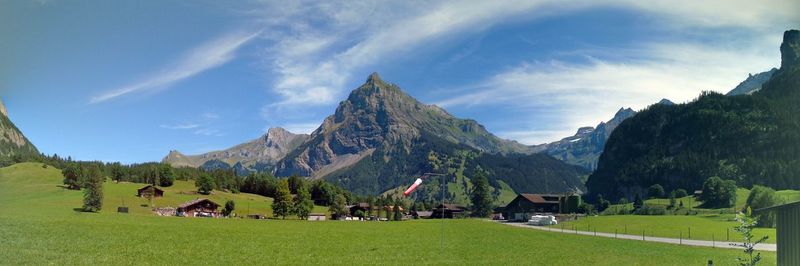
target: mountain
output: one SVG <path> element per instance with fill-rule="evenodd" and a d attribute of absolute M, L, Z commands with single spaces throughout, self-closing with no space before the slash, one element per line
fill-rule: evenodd
<path fill-rule="evenodd" d="M 327 117 L 319 128 L 313 132 L 306 142 L 278 162 L 275 172 L 278 176 L 298 175 L 329 180 L 357 193 L 374 194 L 409 183 L 415 175 L 431 171 L 474 171 L 478 166 L 475 162 L 487 160 L 479 167 L 489 173 L 490 178 L 495 184 L 504 179 L 516 191 L 547 192 L 561 192 L 571 189 L 584 189 L 578 177 L 582 171 L 541 154 L 526 155 L 532 148 L 513 141 L 501 139 L 492 134 L 474 120 L 456 118 L 437 106 L 424 104 L 403 92 L 397 85 L 384 82 L 377 73 L 372 73 L 363 85 L 351 92 L 347 100 L 341 102 L 333 115 Z M 525 173 L 517 173 L 513 178 L 500 174 L 509 167 L 521 164 L 544 166 Z M 436 165 L 435 161 L 451 162 L 453 165 Z M 541 186 L 542 181 L 552 185 L 546 188 Z"/>
<path fill-rule="evenodd" d="M 754 75 L 750 74 L 747 79 L 742 82 L 733 89 L 726 94 L 730 96 L 735 95 L 752 94 L 752 93 L 761 89 L 763 84 L 771 78 L 778 69 L 774 68 L 773 69 Z"/>
<path fill-rule="evenodd" d="M 7 110 L 1 99 L 0 102 L 0 157 L 9 157 L 15 155 L 38 155 L 39 153 L 35 146 L 28 140 L 9 118 Z"/>
<path fill-rule="evenodd" d="M 270 171 L 274 165 L 287 154 L 299 146 L 308 139 L 309 136 L 305 134 L 294 134 L 282 128 L 270 128 L 266 134 L 259 138 L 224 150 L 211 152 L 198 155 L 186 155 L 174 150 L 172 151 L 161 161 L 177 167 L 185 166 L 192 167 L 203 167 L 209 169 L 223 168 L 221 169 L 235 168 L 241 172 L 246 169 L 253 171 Z"/>
<path fill-rule="evenodd" d="M 613 118 L 606 122 L 602 122 L 595 127 L 585 127 L 579 128 L 576 134 L 558 141 L 542 145 L 537 149 L 542 149 L 544 153 L 569 164 L 578 166 L 591 171 L 596 168 L 597 161 L 605 146 L 606 141 L 615 128 L 623 121 L 633 116 L 637 113 L 629 108 L 620 108 Z"/>
<path fill-rule="evenodd" d="M 601 156 L 596 170 L 589 178 L 586 184 L 590 196 L 602 195 L 607 199 L 631 198 L 636 194 L 643 195 L 646 188 L 654 184 L 660 184 L 668 191 L 679 188 L 690 190 L 699 189 L 707 177 L 716 176 L 736 181 L 739 186 L 749 187 L 755 184 L 764 185 L 777 189 L 800 189 L 800 103 L 800 31 L 791 30 L 784 33 L 784 39 L 781 45 L 781 67 L 763 84 L 762 89 L 751 94 L 732 97 L 710 92 L 703 93 L 693 102 L 676 105 L 653 105 L 620 124 L 611 135 Z"/>

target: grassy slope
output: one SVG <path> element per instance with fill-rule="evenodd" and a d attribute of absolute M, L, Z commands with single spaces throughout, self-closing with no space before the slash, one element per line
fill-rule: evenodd
<path fill-rule="evenodd" d="M 723 209 L 700 209 L 701 202 L 690 196 L 676 200 L 683 201 L 687 209 L 692 205 L 693 210 L 697 211 L 699 215 L 686 216 L 682 215 L 649 216 L 627 215 L 621 215 L 590 217 L 582 220 L 564 223 L 565 228 L 571 228 L 576 227 L 580 230 L 585 230 L 612 233 L 616 230 L 622 234 L 626 227 L 630 234 L 641 234 L 644 229 L 647 236 L 653 236 L 679 238 L 682 233 L 684 238 L 688 236 L 689 226 L 692 230 L 692 239 L 709 240 L 727 240 L 727 229 L 731 229 L 730 236 L 732 241 L 738 238 L 732 229 L 736 224 L 731 208 Z M 779 198 L 788 202 L 800 201 L 800 191 L 789 190 L 777 191 Z M 744 208 L 750 190 L 739 188 L 737 192 L 736 211 Z M 775 243 L 776 239 L 775 229 L 769 228 L 760 228 L 755 230 L 756 234 L 769 236 L 768 243 Z M 644 201 L 648 204 L 669 205 L 669 199 L 651 199 Z M 624 205 L 612 205 L 609 209 L 620 208 L 632 209 L 632 204 Z"/>
<path fill-rule="evenodd" d="M 703 265 L 710 258 L 718 265 L 732 265 L 740 251 L 682 246 L 561 234 L 506 226 L 478 220 L 446 220 L 444 253 L 440 253 L 440 221 L 430 220 L 397 223 L 351 222 L 322 222 L 164 217 L 136 214 L 122 214 L 106 211 L 97 214 L 76 212 L 71 209 L 80 206 L 82 192 L 60 189 L 61 174 L 53 168 L 43 169 L 38 164 L 21 164 L 0 169 L 0 207 L 4 210 L 0 214 L 0 260 L 5 264 L 46 264 L 56 262 L 67 264 L 180 264 L 185 263 L 290 264 L 509 264 L 610 265 Z M 763 252 L 766 265 L 775 265 L 775 253 Z"/>

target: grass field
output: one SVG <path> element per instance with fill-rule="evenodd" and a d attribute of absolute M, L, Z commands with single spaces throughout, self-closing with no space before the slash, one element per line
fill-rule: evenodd
<path fill-rule="evenodd" d="M 43 169 L 37 164 L 19 164 L 0 170 L 0 232 L 0 264 L 184 264 L 357 264 L 449 264 L 482 264 L 613 265 L 704 265 L 710 258 L 717 265 L 735 265 L 734 258 L 742 253 L 738 250 L 705 248 L 571 235 L 512 227 L 482 220 L 446 220 L 444 226 L 445 246 L 440 246 L 442 224 L 440 219 L 400 222 L 349 222 L 337 221 L 315 222 L 292 220 L 206 219 L 196 218 L 160 217 L 138 211 L 130 214 L 119 214 L 107 209 L 99 213 L 83 213 L 72 210 L 81 206 L 81 192 L 62 189 L 60 172 L 51 168 Z M 765 265 L 775 265 L 775 253 L 763 252 Z"/>
<path fill-rule="evenodd" d="M 723 215 L 700 215 L 696 216 L 676 215 L 651 216 L 631 215 L 588 216 L 575 221 L 565 222 L 553 227 L 571 229 L 576 228 L 583 231 L 592 231 L 623 234 L 640 235 L 644 232 L 646 236 L 677 238 L 689 239 L 689 233 L 691 229 L 691 239 L 697 240 L 740 241 L 740 236 L 732 228 L 738 224 L 732 220 L 733 216 L 729 214 Z M 769 237 L 766 243 L 776 243 L 776 231 L 772 228 L 758 228 L 753 231 L 758 236 L 765 235 Z"/>

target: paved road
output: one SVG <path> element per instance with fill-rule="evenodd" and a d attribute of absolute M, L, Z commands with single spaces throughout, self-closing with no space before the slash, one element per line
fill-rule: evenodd
<path fill-rule="evenodd" d="M 733 242 L 717 241 L 693 240 L 656 237 L 651 237 L 639 235 L 631 235 L 595 232 L 568 230 L 564 230 L 557 228 L 528 225 L 524 223 L 514 223 L 499 221 L 495 221 L 497 222 L 511 226 L 527 228 L 554 232 L 584 235 L 613 238 L 645 241 L 694 246 L 741 249 L 741 247 L 731 246 Z M 777 251 L 777 244 L 766 244 L 762 243 L 755 247 L 756 250 L 767 251 Z"/>

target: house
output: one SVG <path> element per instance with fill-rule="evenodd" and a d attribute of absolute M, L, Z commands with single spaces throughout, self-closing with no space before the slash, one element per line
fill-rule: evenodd
<path fill-rule="evenodd" d="M 526 221 L 531 216 L 538 213 L 560 213 L 561 202 L 564 197 L 563 195 L 533 194 L 520 194 L 502 209 L 502 216 L 507 219 L 515 221 Z"/>
<path fill-rule="evenodd" d="M 199 198 L 185 203 L 178 206 L 176 213 L 177 216 L 188 217 L 212 217 L 216 218 L 220 216 L 217 210 L 220 206 L 220 205 L 208 199 L 203 198 Z"/>
<path fill-rule="evenodd" d="M 467 208 L 461 205 L 453 204 L 440 204 L 432 211 L 431 218 L 442 218 L 451 219 L 457 217 L 463 216 Z"/>
<path fill-rule="evenodd" d="M 353 217 L 357 217 L 356 212 L 361 211 L 365 216 L 368 212 L 369 214 L 370 207 L 369 203 L 362 203 L 364 202 L 349 206 L 348 207 L 350 216 Z"/>
<path fill-rule="evenodd" d="M 800 265 L 800 226 L 797 225 L 800 220 L 800 202 L 795 202 L 756 210 L 755 213 L 773 212 L 776 214 L 777 260 L 777 266 Z"/>
<path fill-rule="evenodd" d="M 140 197 L 146 197 L 147 193 L 151 190 L 153 194 L 152 197 L 156 198 L 161 197 L 163 197 L 164 191 L 153 185 L 148 185 L 146 186 L 141 188 L 137 190 L 137 195 Z"/>
<path fill-rule="evenodd" d="M 307 220 L 312 221 L 325 221 L 326 219 L 326 214 L 322 213 L 310 213 Z"/>
<path fill-rule="evenodd" d="M 433 213 L 432 211 L 412 211 L 411 214 L 414 218 L 415 219 L 427 219 L 432 217 Z"/>

